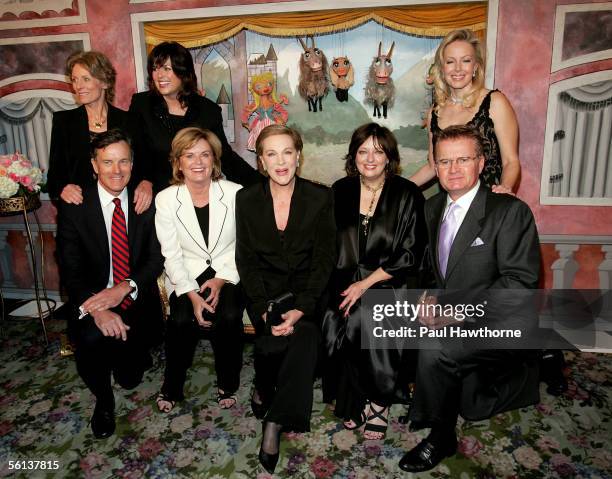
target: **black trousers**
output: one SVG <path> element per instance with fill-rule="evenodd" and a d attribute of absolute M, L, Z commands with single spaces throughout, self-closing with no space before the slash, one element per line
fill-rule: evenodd
<path fill-rule="evenodd" d="M 257 338 L 255 348 L 255 386 L 263 402 L 270 406 L 264 420 L 283 425 L 285 430 L 290 430 L 298 432 L 305 432 L 310 430 L 310 421 L 313 399 L 313 386 L 320 345 L 320 331 L 316 324 L 302 317 L 295 325 L 293 334 L 286 337 L 273 337 Z M 273 347 L 268 350 L 261 347 L 261 339 L 265 339 L 268 344 Z"/>
<path fill-rule="evenodd" d="M 126 389 L 131 389 L 135 387 L 141 382 L 145 369 L 150 366 L 151 360 L 147 348 L 143 326 L 147 318 L 141 315 L 142 310 L 135 305 L 126 311 L 117 308 L 116 311 L 130 328 L 127 332 L 127 340 L 117 339 L 103 335 L 90 315 L 82 319 L 70 319 L 69 324 L 69 333 L 76 346 L 75 356 L 78 373 L 99 403 L 104 404 L 110 407 L 115 403 L 111 383 L 111 373 L 114 377 L 116 382 Z"/>
<path fill-rule="evenodd" d="M 210 338 L 215 358 L 215 367 L 218 388 L 226 392 L 233 393 L 238 389 L 242 364 L 243 338 L 243 313 L 245 305 L 244 293 L 240 284 L 236 285 L 226 283 L 221 290 L 216 312 L 212 317 L 213 324 L 210 330 Z M 186 294 L 177 297 L 173 292 L 169 298 L 170 306 L 170 315 L 167 326 L 165 347 L 166 353 L 166 365 L 162 392 L 170 399 L 176 401 L 183 400 L 187 370 L 191 367 L 197 343 L 203 331 L 195 319 L 191 301 Z"/>
<path fill-rule="evenodd" d="M 483 418 L 492 416 L 500 412 L 530 404 L 537 396 L 537 379 L 533 388 L 528 382 L 527 374 L 523 375 L 523 368 L 530 359 L 530 352 L 517 350 L 484 350 L 450 349 L 439 350 L 420 350 L 418 356 L 414 399 L 410 412 L 410 418 L 415 428 L 439 426 L 454 429 L 459 413 L 468 418 Z"/>

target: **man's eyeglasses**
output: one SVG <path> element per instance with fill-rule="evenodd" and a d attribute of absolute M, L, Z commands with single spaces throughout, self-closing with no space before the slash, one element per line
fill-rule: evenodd
<path fill-rule="evenodd" d="M 436 161 L 436 166 L 441 169 L 446 169 L 450 168 L 451 164 L 455 163 L 457 167 L 464 167 L 468 165 L 472 160 L 479 158 L 477 155 L 473 157 L 459 157 L 455 159 L 441 159 Z"/>

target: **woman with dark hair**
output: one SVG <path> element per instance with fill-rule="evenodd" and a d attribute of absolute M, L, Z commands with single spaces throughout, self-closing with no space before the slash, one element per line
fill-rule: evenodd
<path fill-rule="evenodd" d="M 518 151 L 519 129 L 517 118 L 510 103 L 503 93 L 497 90 L 489 90 L 484 87 L 485 71 L 484 56 L 481 43 L 475 34 L 468 29 L 450 31 L 444 38 L 436 51 L 434 63 L 431 69 L 431 75 L 433 79 L 435 103 L 428 113 L 427 124 L 429 132 L 429 146 L 428 163 L 419 169 L 410 179 L 420 186 L 435 178 L 433 150 L 439 132 L 449 126 L 468 124 L 478 129 L 483 139 L 485 164 L 479 179 L 497 193 L 511 193 L 518 187 L 521 169 Z"/>
<path fill-rule="evenodd" d="M 91 162 L 90 142 L 98 135 L 111 129 L 118 128 L 127 133 L 129 124 L 128 113 L 111 105 L 114 99 L 116 72 L 112 64 L 104 54 L 94 51 L 80 51 L 71 55 L 66 61 L 66 74 L 70 79 L 77 103 L 82 105 L 75 109 L 55 112 L 53 116 L 47 185 L 51 199 L 61 199 L 66 203 L 81 204 L 83 200 L 82 192 L 84 188 L 96 182 Z M 150 206 L 151 197 L 135 196 L 136 212 L 141 213 Z"/>
<path fill-rule="evenodd" d="M 382 439 L 386 432 L 388 407 L 394 402 L 401 365 L 405 359 L 399 350 L 361 349 L 361 297 L 369 288 L 415 288 L 419 286 L 418 276 L 427 239 L 423 213 L 424 198 L 416 185 L 400 176 L 400 157 L 396 139 L 388 129 L 375 123 L 360 126 L 352 135 L 345 166 L 347 176 L 333 184 L 337 238 L 338 259 L 331 281 L 329 305 L 323 320 L 323 331 L 328 355 L 333 358 L 324 378 L 326 402 L 336 398 L 335 415 L 343 419 L 346 429 L 356 429 L 365 424 L 364 438 L 369 439 Z M 328 373 L 335 368 L 337 378 Z"/>
<path fill-rule="evenodd" d="M 157 192 L 167 187 L 172 176 L 170 163 L 168 159 L 172 140 L 180 129 L 192 126 L 210 130 L 218 137 L 222 145 L 222 154 L 221 158 L 222 170 L 227 179 L 243 185 L 252 183 L 259 180 L 261 175 L 232 150 L 223 131 L 221 111 L 220 107 L 210 100 L 198 94 L 197 79 L 191 54 L 185 47 L 175 42 L 163 42 L 156 46 L 148 56 L 147 64 L 149 91 L 135 94 L 132 99 L 129 111 L 133 123 L 138 126 L 139 134 L 135 135 L 135 176 L 143 181 L 139 187 L 151 191 Z"/>
<path fill-rule="evenodd" d="M 184 386 L 187 371 L 192 362 L 199 336 L 199 327 L 210 329 L 218 385 L 217 401 L 222 409 L 235 406 L 242 360 L 242 342 L 244 299 L 235 263 L 235 197 L 240 185 L 221 179 L 221 165 L 219 160 L 222 150 L 221 142 L 212 132 L 193 127 L 180 130 L 172 142 L 171 151 L 172 185 L 160 192 L 156 197 L 156 229 L 165 263 L 170 309 L 165 341 L 166 351 L 166 366 L 163 385 L 157 400 L 159 411 L 167 413 L 184 397 Z"/>
<path fill-rule="evenodd" d="M 236 196 L 236 265 L 248 299 L 248 311 L 257 333 L 255 345 L 255 388 L 252 399 L 253 413 L 259 418 L 264 418 L 263 435 L 259 459 L 268 472 L 272 473 L 278 460 L 281 430 L 303 432 L 309 430 L 313 396 L 313 384 L 320 343 L 319 325 L 324 295 L 335 258 L 335 228 L 333 216 L 333 199 L 331 189 L 300 178 L 296 174 L 303 145 L 301 137 L 296 131 L 282 125 L 269 125 L 261 131 L 256 141 L 256 152 L 269 179 L 241 190 Z"/>

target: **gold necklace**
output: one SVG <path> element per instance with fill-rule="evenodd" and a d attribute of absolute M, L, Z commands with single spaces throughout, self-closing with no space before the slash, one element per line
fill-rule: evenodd
<path fill-rule="evenodd" d="M 364 228 L 364 235 L 367 236 L 369 226 L 369 222 L 373 215 L 373 210 L 374 204 L 376 197 L 376 193 L 381 190 L 384 185 L 385 179 L 377 186 L 373 188 L 368 185 L 364 182 L 363 177 L 360 176 L 361 183 L 366 189 L 368 191 L 372 193 L 372 197 L 369 205 L 367 213 L 364 215 L 364 219 L 362 220 L 362 224 Z"/>
<path fill-rule="evenodd" d="M 92 118 L 92 125 L 93 125 L 95 129 L 101 129 L 106 122 L 107 118 L 103 108 L 101 113 L 99 117 L 97 118 Z"/>

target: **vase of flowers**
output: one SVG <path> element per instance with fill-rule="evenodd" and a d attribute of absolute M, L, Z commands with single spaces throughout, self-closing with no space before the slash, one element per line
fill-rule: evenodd
<path fill-rule="evenodd" d="M 43 177 L 40 169 L 33 166 L 29 160 L 23 155 L 18 152 L 11 155 L 0 155 L 0 214 L 7 214 L 25 211 L 31 211 L 40 207 L 40 191 Z"/>

